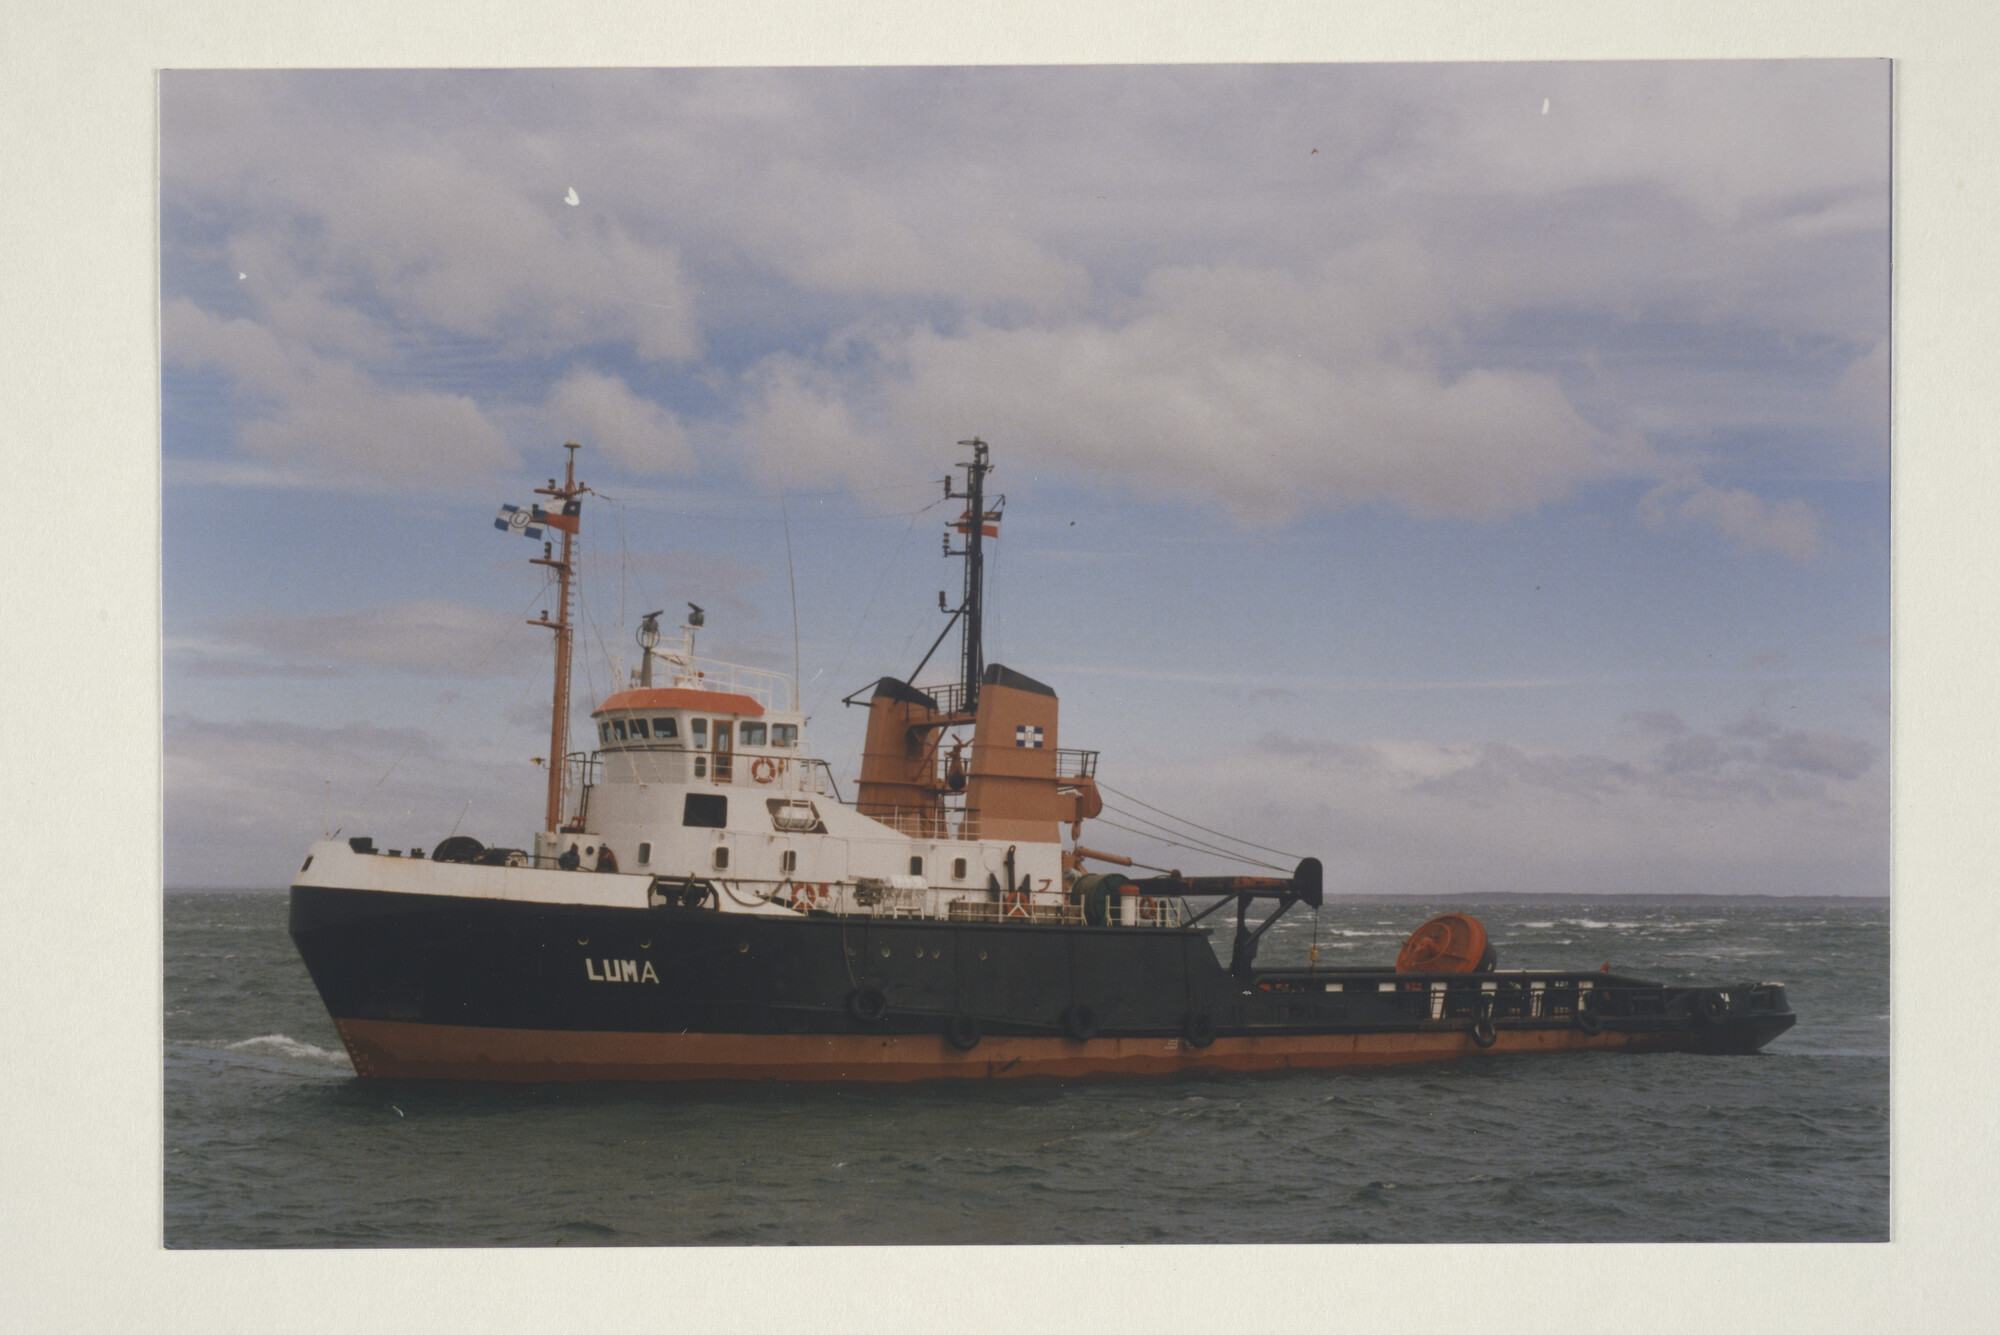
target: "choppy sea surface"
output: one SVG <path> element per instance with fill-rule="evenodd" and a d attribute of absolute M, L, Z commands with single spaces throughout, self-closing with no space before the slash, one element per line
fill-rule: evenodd
<path fill-rule="evenodd" d="M 165 1244 L 177 1248 L 984 1243 L 1807 1241 L 1886 1239 L 1889 1227 L 1888 901 L 1602 897 L 1329 902 L 1315 926 L 1323 964 L 1389 962 L 1407 932 L 1437 911 L 1471 911 L 1499 946 L 1500 967 L 1598 967 L 1674 983 L 1785 982 L 1799 1024 L 1757 1056 L 1494 1056 L 1376 1071 L 1187 1075 L 1166 1080 L 877 1087 L 749 1085 L 503 1087 L 357 1080 L 288 936 L 283 894 L 178 892 L 166 896 L 164 956 Z M 1312 915 L 1296 913 L 1267 937 L 1259 964 L 1304 963 L 1316 933 Z"/>

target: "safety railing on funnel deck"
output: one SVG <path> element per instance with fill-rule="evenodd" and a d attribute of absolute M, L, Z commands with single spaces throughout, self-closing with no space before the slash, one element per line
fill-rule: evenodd
<path fill-rule="evenodd" d="M 1058 749 L 1056 753 L 1057 761 L 1057 774 L 1059 778 L 1094 778 L 1100 752 L 1093 750 Z"/>
<path fill-rule="evenodd" d="M 934 686 L 921 686 L 916 688 L 932 698 L 936 703 L 938 713 L 946 715 L 962 712 L 965 695 L 964 685 L 958 681 Z"/>

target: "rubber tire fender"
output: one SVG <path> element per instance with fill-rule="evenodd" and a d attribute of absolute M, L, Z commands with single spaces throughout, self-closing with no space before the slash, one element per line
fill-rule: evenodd
<path fill-rule="evenodd" d="M 1470 1029 L 1470 1037 L 1475 1046 L 1483 1049 L 1492 1047 L 1497 1040 L 1497 1030 L 1493 1016 L 1481 1013 L 1473 1022 Z"/>
<path fill-rule="evenodd" d="M 1063 1020 L 1070 1037 L 1080 1042 L 1088 1042 L 1097 1033 L 1097 1018 L 1094 1011 L 1088 1006 L 1076 1005 L 1067 1009 L 1064 1013 Z"/>
<path fill-rule="evenodd" d="M 1695 1013 L 1704 1024 L 1714 1025 L 1723 1022 L 1729 1014 L 1729 1005 L 1718 992 L 1712 990 L 1703 992 L 1695 1004 Z"/>
<path fill-rule="evenodd" d="M 970 1051 L 978 1045 L 982 1037 L 980 1027 L 976 1019 L 968 1014 L 959 1014 L 948 1020 L 945 1029 L 945 1036 L 950 1045 L 958 1051 Z"/>
<path fill-rule="evenodd" d="M 1580 998 L 1574 1014 L 1575 1026 L 1587 1036 L 1595 1036 L 1603 1031 L 1603 1023 L 1601 1016 L 1594 1008 L 1584 1006 Z"/>
<path fill-rule="evenodd" d="M 862 1024 L 872 1025 L 880 1022 L 887 1015 L 887 1001 L 883 992 L 878 988 L 871 986 L 861 986 L 851 991 L 847 999 L 847 1009 L 851 1017 Z"/>
<path fill-rule="evenodd" d="M 1189 1014 L 1185 1019 L 1183 1029 L 1184 1038 L 1190 1046 L 1198 1049 L 1207 1047 L 1214 1041 L 1216 1034 L 1214 1022 L 1206 1012 L 1197 1011 Z"/>

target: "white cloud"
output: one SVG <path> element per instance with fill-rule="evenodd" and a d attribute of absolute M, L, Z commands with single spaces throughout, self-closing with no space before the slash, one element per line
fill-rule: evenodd
<path fill-rule="evenodd" d="M 1718 488 L 1694 479 L 1684 479 L 1654 488 L 1641 499 L 1638 512 L 1646 523 L 1659 527 L 1678 522 L 1702 523 L 1717 529 L 1748 550 L 1768 549 L 1797 562 L 1814 560 L 1824 552 L 1821 523 L 1816 510 L 1797 497 L 1769 502 L 1746 490 Z"/>
<path fill-rule="evenodd" d="M 208 265 L 250 277 L 199 299 L 209 321 L 248 324 L 225 358 L 186 347 L 188 320 L 169 322 L 169 361 L 223 369 L 256 413 L 240 442 L 267 469 L 345 484 L 399 465 L 409 482 L 514 463 L 493 422 L 549 425 L 544 410 L 593 419 L 610 459 L 639 472 L 690 467 L 687 432 L 735 444 L 761 475 L 871 481 L 975 430 L 1007 441 L 1012 457 L 1209 501 L 1250 522 L 1366 502 L 1444 518 L 1520 515 L 1599 480 L 1713 472 L 1716 460 L 1655 460 L 1659 440 L 1712 438 L 1733 425 L 1818 424 L 1834 397 L 1819 380 L 1744 370 L 1737 341 L 1747 329 L 1779 359 L 1880 344 L 1887 212 L 1885 74 L 1863 62 L 1193 69 L 764 71 L 168 76 L 162 91 L 170 299 Z M 1802 505 L 1697 484 L 1663 512 L 1796 557 L 1822 541 Z M 700 407 L 631 393 L 655 368 L 697 365 L 718 396 Z M 1847 379 L 1850 433 L 1879 420 L 1885 389 L 1863 356 Z M 1605 329 L 1652 342 L 1596 379 L 1580 373 Z M 436 459 L 400 460 L 383 439 L 436 438 Z M 1824 448 L 1851 469 L 1855 442 L 1830 437 Z"/>
<path fill-rule="evenodd" d="M 1239 266 L 1161 272 L 1122 320 L 1078 322 L 1055 328 L 971 325 L 956 333 L 854 334 L 871 348 L 859 383 L 784 355 L 759 367 L 745 425 L 759 455 L 788 457 L 790 468 L 863 485 L 973 431 L 1008 442 L 1010 460 L 1026 466 L 1081 471 L 1153 494 L 1191 496 L 1217 504 L 1245 523 L 1282 522 L 1309 508 L 1387 502 L 1421 516 L 1494 517 L 1526 511 L 1560 498 L 1576 486 L 1646 465 L 1644 448 L 1586 423 L 1546 374 L 1479 368 L 1448 375 L 1416 344 L 1441 307 L 1396 303 L 1394 281 L 1366 281 L 1386 259 L 1414 271 L 1421 261 L 1401 248 L 1373 249 L 1306 277 Z"/>
<path fill-rule="evenodd" d="M 1686 727 L 1662 712 L 1639 749 L 1568 753 L 1508 744 L 1442 744 L 1422 739 L 1316 740 L 1272 734 L 1248 748 L 1193 764 L 1174 756 L 1132 758 L 1149 778 L 1138 797 L 1257 843 L 1323 858 L 1330 889 L 1342 893 L 1564 892 L 1575 893 L 1886 893 L 1888 881 L 1886 776 L 1874 767 L 1875 749 L 1859 739 L 1823 734 L 1809 738 L 1781 733 L 1767 744 L 1695 732 L 1666 735 L 1665 724 Z M 1091 846 L 1210 871 L 1230 865 L 1214 857 L 1160 846 L 1128 831 L 1085 831 Z"/>
<path fill-rule="evenodd" d="M 237 617 L 200 636 L 168 641 L 166 652 L 174 671 L 197 676 L 275 675 L 322 676 L 381 670 L 457 679 L 482 674 L 517 673 L 543 659 L 547 633 L 524 626 L 517 618 L 440 600 L 418 601 L 308 617 L 266 613 Z"/>
<path fill-rule="evenodd" d="M 456 488 L 519 465 L 518 454 L 468 395 L 404 389 L 381 383 L 352 362 L 325 358 L 247 318 L 223 319 L 182 298 L 166 304 L 161 320 L 167 364 L 188 369 L 216 369 L 230 377 L 246 415 L 237 438 L 242 449 L 268 470 L 324 485 L 384 490 L 418 484 Z"/>
<path fill-rule="evenodd" d="M 557 383 L 542 406 L 541 415 L 552 435 L 601 449 L 632 473 L 677 473 L 691 470 L 696 462 L 686 432 L 675 414 L 656 402 L 636 396 L 621 378 L 579 368 Z"/>

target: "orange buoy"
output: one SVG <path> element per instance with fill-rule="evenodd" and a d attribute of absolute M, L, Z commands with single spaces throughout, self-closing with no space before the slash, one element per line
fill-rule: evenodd
<path fill-rule="evenodd" d="M 1452 913 L 1435 917 L 1422 925 L 1406 940 L 1396 960 L 1396 972 L 1451 973 L 1471 973 L 1490 966 L 1488 941 L 1483 925 L 1468 915 Z"/>

